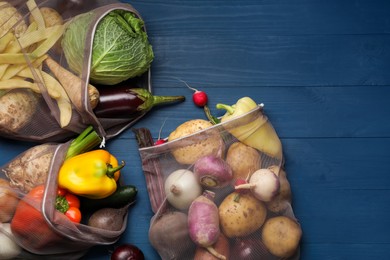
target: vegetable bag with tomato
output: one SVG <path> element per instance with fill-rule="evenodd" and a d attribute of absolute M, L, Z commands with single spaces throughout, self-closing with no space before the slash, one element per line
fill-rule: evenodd
<path fill-rule="evenodd" d="M 20 244 L 28 251 L 39 254 L 56 253 L 56 244 L 65 242 L 64 237 L 62 236 L 53 229 L 47 221 L 41 211 L 43 198 L 45 195 L 45 185 L 39 185 L 34 188 L 19 202 L 11 222 L 11 229 L 18 243 Z M 55 217 L 62 222 L 66 223 L 66 217 L 71 221 L 80 222 L 81 218 L 81 214 L 77 207 L 77 199 L 70 195 L 68 200 L 65 195 L 57 195 L 56 200 L 59 202 L 55 205 L 57 212 L 55 212 Z M 76 203 L 76 207 L 69 207 L 69 203 L 72 199 L 72 203 Z M 71 214 L 70 218 L 67 214 Z"/>
<path fill-rule="evenodd" d="M 77 160 L 79 166 L 91 166 L 93 162 L 104 163 L 98 170 L 108 170 L 110 166 L 117 167 L 117 160 L 109 153 L 103 149 L 93 150 L 102 141 L 93 129 L 89 128 L 76 139 L 63 143 L 54 143 L 38 145 L 19 155 L 5 165 L 0 168 L 0 177 L 10 180 L 10 189 L 16 192 L 17 203 L 15 211 L 11 213 L 11 229 L 17 242 L 23 249 L 23 259 L 34 259 L 38 254 L 51 259 L 80 259 L 92 246 L 112 244 L 118 240 L 128 224 L 124 221 L 120 229 L 115 231 L 93 228 L 87 224 L 87 216 L 93 214 L 94 210 L 77 209 L 80 207 L 79 194 L 75 194 L 67 187 L 59 187 L 59 174 L 62 166 L 66 165 L 79 155 L 86 154 L 85 160 L 81 163 Z M 100 178 L 96 178 L 95 187 L 103 183 L 103 187 L 100 192 L 109 186 L 109 194 L 116 190 L 116 182 L 120 183 L 118 169 L 115 169 L 113 179 L 103 174 Z M 92 182 L 95 172 L 92 167 L 85 173 L 83 182 L 78 184 L 87 186 Z M 109 155 L 107 160 L 88 156 L 89 152 L 93 154 L 104 154 Z M 127 210 L 130 205 L 126 204 L 114 209 L 120 211 Z M 39 181 L 28 176 L 35 176 L 38 172 L 41 176 Z M 100 198 L 101 192 L 92 197 Z"/>

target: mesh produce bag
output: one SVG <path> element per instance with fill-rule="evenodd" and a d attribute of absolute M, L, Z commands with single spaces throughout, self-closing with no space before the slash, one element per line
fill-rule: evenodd
<path fill-rule="evenodd" d="M 55 206 L 59 195 L 58 174 L 71 146 L 71 141 L 64 143 L 47 143 L 34 146 L 14 158 L 0 168 L 0 198 L 1 202 L 0 215 L 1 220 L 0 233 L 9 236 L 12 241 L 21 250 L 11 257 L 5 259 L 17 258 L 24 259 L 78 259 L 82 256 L 92 247 L 98 245 L 106 245 L 115 243 L 126 229 L 128 209 L 134 200 L 118 207 L 112 207 L 118 215 L 123 216 L 123 221 L 118 229 L 108 229 L 91 226 L 87 219 L 100 208 L 83 207 L 83 198 L 79 196 L 81 203 L 80 209 L 82 216 L 81 222 L 73 222 Z M 10 225 L 10 229 L 5 229 L 3 225 Z M 122 184 L 119 178 L 118 185 Z"/>
<path fill-rule="evenodd" d="M 149 238 L 152 245 L 163 259 L 299 259 L 299 245 L 302 232 L 299 222 L 295 217 L 291 203 L 291 190 L 284 167 L 281 142 L 261 106 L 254 103 L 255 108 L 232 118 L 222 116 L 222 122 L 213 125 L 208 121 L 201 119 L 190 120 L 177 127 L 169 136 L 167 142 L 160 145 L 154 145 L 149 129 L 144 128 L 134 129 L 139 143 L 139 150 L 151 205 L 154 215 L 150 221 Z M 238 113 L 242 104 L 237 103 L 234 108 Z"/>
<path fill-rule="evenodd" d="M 86 126 L 93 125 L 102 137 L 109 138 L 117 135 L 134 123 L 146 113 L 147 109 L 110 116 L 96 114 L 99 104 L 99 91 L 103 89 L 125 86 L 129 88 L 139 88 L 151 92 L 149 67 L 154 55 L 148 41 L 143 21 L 140 15 L 131 5 L 112 0 L 80 1 L 54 0 L 0 1 L 0 103 L 0 136 L 13 139 L 43 142 L 52 141 L 61 142 L 81 132 Z M 98 26 L 111 26 L 112 22 L 117 30 L 106 28 L 107 32 L 117 36 L 122 33 L 135 39 L 133 43 L 124 40 L 120 47 L 137 57 L 137 51 L 143 53 L 134 64 L 122 64 L 109 53 L 105 56 L 94 49 L 96 37 L 102 37 L 102 30 L 97 30 Z M 114 62 L 97 63 L 92 52 L 97 53 Z M 115 22 L 109 19 L 115 11 L 119 17 Z M 58 20 L 53 18 L 53 10 L 60 16 Z M 121 41 L 116 38 L 106 42 L 110 44 L 116 40 Z M 138 69 L 129 69 L 130 65 Z"/>

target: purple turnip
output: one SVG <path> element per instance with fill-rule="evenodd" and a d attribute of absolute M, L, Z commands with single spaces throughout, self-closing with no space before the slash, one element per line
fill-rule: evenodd
<path fill-rule="evenodd" d="M 233 176 L 232 171 L 230 167 L 222 158 L 211 155 L 210 155 L 199 158 L 194 165 L 194 173 L 196 177 L 201 184 L 203 186 L 207 188 L 221 188 L 226 186 L 232 182 Z"/>
<path fill-rule="evenodd" d="M 219 225 L 219 216 L 218 209 L 216 205 L 213 200 L 215 194 L 210 191 L 205 191 L 202 195 L 197 198 L 191 203 L 188 213 L 188 223 L 189 233 L 190 237 L 195 244 L 202 247 L 206 248 L 210 253 L 219 259 L 226 259 L 226 257 L 215 250 L 213 246 L 217 241 L 221 233 Z"/>

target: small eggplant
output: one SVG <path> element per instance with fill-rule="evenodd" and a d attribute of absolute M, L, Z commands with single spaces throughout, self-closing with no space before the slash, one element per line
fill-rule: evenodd
<path fill-rule="evenodd" d="M 185 96 L 155 96 L 146 89 L 140 88 L 131 88 L 122 84 L 121 86 L 109 87 L 97 87 L 100 95 L 98 104 L 94 110 L 95 115 L 100 118 L 136 118 L 146 113 L 155 106 L 165 104 L 176 102 L 181 102 L 185 100 Z"/>

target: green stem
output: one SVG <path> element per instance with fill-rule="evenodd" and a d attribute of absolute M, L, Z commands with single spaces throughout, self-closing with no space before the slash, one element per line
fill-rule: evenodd
<path fill-rule="evenodd" d="M 229 114 L 233 114 L 235 112 L 235 108 L 232 106 L 231 106 L 224 104 L 218 103 L 216 106 L 217 109 L 225 109 Z"/>
<path fill-rule="evenodd" d="M 101 143 L 101 139 L 99 135 L 94 130 L 92 126 L 89 126 L 75 139 L 72 141 L 70 145 L 66 155 L 66 159 L 70 158 L 79 154 L 89 151 Z"/>
<path fill-rule="evenodd" d="M 157 105 L 170 103 L 177 102 L 181 102 L 185 100 L 185 97 L 183 96 L 153 96 L 152 101 L 152 107 Z"/>
<path fill-rule="evenodd" d="M 220 119 L 219 119 L 211 114 L 211 112 L 208 106 L 206 105 L 205 104 L 204 109 L 206 116 L 211 123 L 215 125 L 216 124 L 220 123 Z"/>
<path fill-rule="evenodd" d="M 129 89 L 130 94 L 132 92 L 136 94 L 138 98 L 139 99 L 144 101 L 143 104 L 139 105 L 138 110 L 141 111 L 148 111 L 155 106 L 170 103 L 177 102 L 181 102 L 185 100 L 185 96 L 156 96 L 146 89 L 140 88 L 131 88 L 133 89 Z"/>
<path fill-rule="evenodd" d="M 55 205 L 56 210 L 60 211 L 61 213 L 65 213 L 69 208 L 69 204 L 65 197 L 61 196 L 57 196 L 56 198 Z"/>
<path fill-rule="evenodd" d="M 106 175 L 111 178 L 113 178 L 115 173 L 116 172 L 120 170 L 125 166 L 125 162 L 123 161 L 122 160 L 121 164 L 116 167 L 112 167 L 112 165 L 111 164 L 107 164 L 107 170 Z"/>

